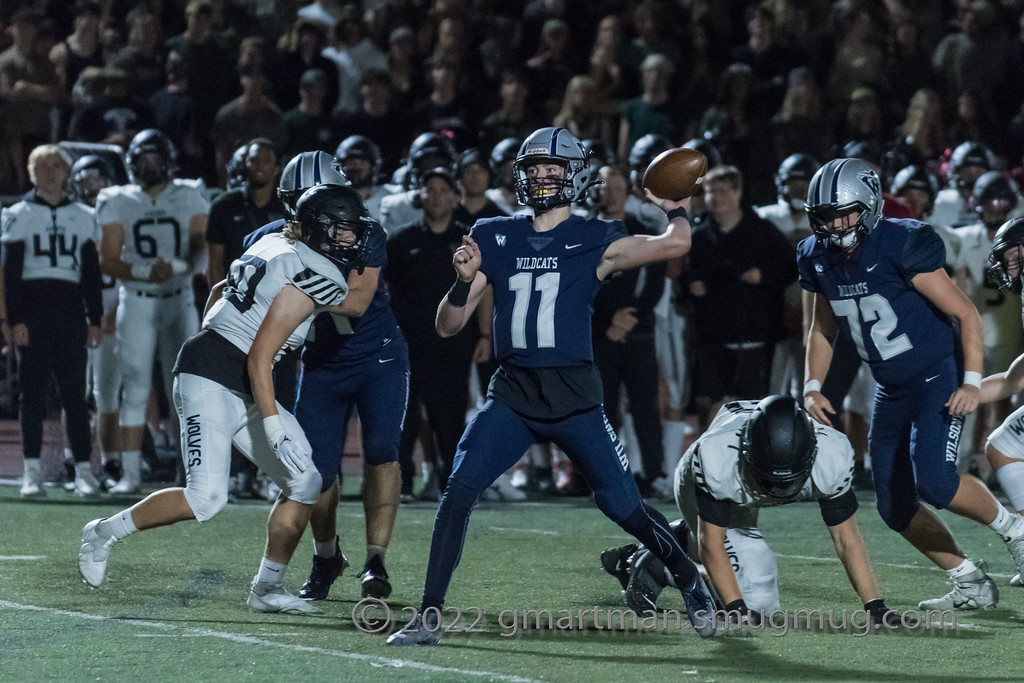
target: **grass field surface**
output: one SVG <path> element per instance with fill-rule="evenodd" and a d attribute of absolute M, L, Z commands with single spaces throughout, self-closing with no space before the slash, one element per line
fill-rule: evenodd
<path fill-rule="evenodd" d="M 82 525 L 123 508 L 130 500 L 81 501 L 55 488 L 44 502 L 22 502 L 15 487 L 0 485 L 0 680 L 123 681 L 393 681 L 731 681 L 1024 680 L 1019 654 L 1024 641 L 1024 590 L 1007 585 L 1014 568 L 1001 542 L 993 532 L 947 514 L 941 514 L 971 558 L 985 559 L 1002 592 L 997 610 L 959 613 L 956 626 L 891 633 L 871 631 L 850 614 L 845 628 L 818 628 L 818 617 L 792 615 L 795 610 L 834 610 L 833 623 L 861 607 L 835 555 L 815 504 L 797 504 L 762 511 L 761 528 L 778 557 L 782 606 L 790 615 L 761 630 L 703 641 L 671 616 L 684 605 L 678 591 L 668 588 L 659 601 L 670 622 L 622 624 L 609 610 L 623 610 L 618 583 L 599 568 L 600 550 L 630 540 L 586 499 L 480 505 L 471 518 L 466 548 L 448 596 L 446 620 L 461 610 L 460 632 L 447 633 L 438 647 L 388 648 L 382 634 L 364 634 L 352 619 L 382 618 L 385 609 L 360 602 L 357 574 L 364 556 L 362 507 L 349 499 L 338 508 L 343 547 L 353 566 L 336 583 L 320 614 L 307 617 L 251 613 L 243 603 L 263 550 L 267 506 L 255 504 L 231 505 L 211 522 L 180 524 L 135 535 L 113 547 L 105 583 L 96 590 L 83 583 L 76 566 Z M 889 607 L 900 611 L 915 609 L 917 601 L 947 592 L 945 577 L 881 522 L 869 497 L 862 496 L 858 517 Z M 435 507 L 420 503 L 402 507 L 387 562 L 394 590 L 387 603 L 397 629 L 407 615 L 402 608 L 419 604 Z M 307 532 L 289 572 L 286 585 L 296 592 L 308 572 L 312 543 Z M 537 617 L 525 610 L 552 612 L 552 627 L 535 629 Z M 678 516 L 670 503 L 658 506 L 671 519 Z"/>

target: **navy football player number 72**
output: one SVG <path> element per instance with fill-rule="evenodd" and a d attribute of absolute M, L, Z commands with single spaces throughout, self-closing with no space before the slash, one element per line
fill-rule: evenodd
<path fill-rule="evenodd" d="M 882 360 L 888 360 L 914 347 L 905 333 L 891 339 L 889 337 L 898 325 L 898 319 L 890 303 L 881 294 L 874 294 L 858 299 L 845 299 L 830 301 L 835 314 L 845 317 L 849 324 L 852 337 L 861 358 L 866 361 L 870 360 L 865 344 L 865 339 L 862 329 L 862 322 L 867 323 L 875 321 L 870 330 L 870 337 Z"/>

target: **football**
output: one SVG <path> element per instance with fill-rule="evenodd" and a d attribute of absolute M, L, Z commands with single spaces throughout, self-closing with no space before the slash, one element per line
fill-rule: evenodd
<path fill-rule="evenodd" d="M 660 198 L 676 201 L 689 197 L 698 189 L 707 170 L 707 158 L 699 151 L 687 148 L 676 148 L 664 151 L 650 163 L 645 172 L 643 179 L 643 187 L 649 189 L 652 194 Z"/>

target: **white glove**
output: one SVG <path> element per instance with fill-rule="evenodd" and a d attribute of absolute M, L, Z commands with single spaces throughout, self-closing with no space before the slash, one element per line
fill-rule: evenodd
<path fill-rule="evenodd" d="M 305 472 L 310 461 L 310 457 L 302 451 L 297 441 L 290 436 L 283 425 L 280 415 L 272 415 L 263 419 L 263 424 L 268 442 L 279 459 L 294 477 Z"/>

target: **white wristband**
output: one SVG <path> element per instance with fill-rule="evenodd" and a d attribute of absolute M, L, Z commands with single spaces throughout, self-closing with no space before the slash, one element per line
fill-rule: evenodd
<path fill-rule="evenodd" d="M 184 259 L 173 258 L 169 261 L 172 267 L 172 275 L 180 275 L 189 272 L 189 265 Z"/>
<path fill-rule="evenodd" d="M 269 442 L 272 444 L 277 443 L 279 435 L 285 432 L 280 414 L 276 414 L 263 418 L 263 424 L 266 436 Z"/>
<path fill-rule="evenodd" d="M 805 396 L 809 393 L 813 391 L 820 391 L 822 386 L 820 381 L 815 379 L 811 379 L 806 381 L 803 388 L 803 395 Z"/>
<path fill-rule="evenodd" d="M 138 262 L 131 265 L 131 276 L 133 280 L 148 281 L 149 282 L 152 268 L 152 264 L 147 262 Z"/>
<path fill-rule="evenodd" d="M 980 389 L 982 377 L 981 373 L 972 371 L 965 371 L 964 373 L 962 386 L 967 386 L 969 385 Z"/>

